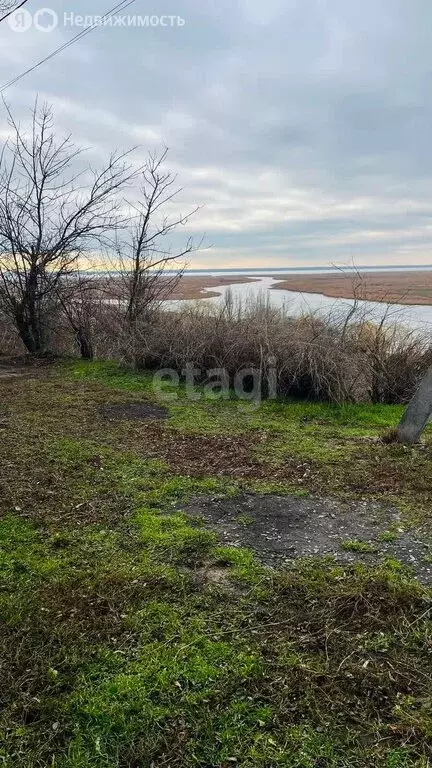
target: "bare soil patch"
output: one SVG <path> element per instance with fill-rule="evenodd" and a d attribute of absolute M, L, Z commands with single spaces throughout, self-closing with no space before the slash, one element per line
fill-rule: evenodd
<path fill-rule="evenodd" d="M 419 579 L 426 583 L 432 583 L 432 545 L 417 534 L 402 529 L 400 514 L 396 508 L 363 501 L 342 502 L 334 499 L 288 496 L 246 494 L 232 499 L 197 499 L 183 509 L 192 516 L 204 518 L 226 544 L 251 548 L 267 565 L 279 565 L 299 557 L 332 555 L 342 562 L 363 562 L 373 566 L 384 557 L 391 557 L 411 567 Z M 345 547 L 354 546 L 357 541 L 369 551 L 356 551 Z M 394 540 L 384 541 L 380 538 L 390 531 L 394 532 Z"/>
<path fill-rule="evenodd" d="M 29 370 L 27 369 L 16 368 L 12 368 L 0 366 L 0 379 L 5 379 L 16 378 L 29 375 Z"/>
<path fill-rule="evenodd" d="M 24 376 L 29 377 L 34 377 L 42 371 L 46 372 L 47 367 L 53 364 L 55 358 L 49 357 L 33 358 L 27 355 L 0 355 L 0 379 L 8 379 L 19 378 Z"/>
<path fill-rule="evenodd" d="M 293 457 L 289 457 L 276 467 L 255 455 L 256 448 L 266 441 L 266 434 L 262 432 L 249 433 L 245 435 L 203 435 L 191 433 L 182 433 L 174 429 L 168 429 L 163 425 L 156 422 L 143 425 L 139 435 L 145 450 L 145 457 L 164 460 L 173 472 L 195 477 L 212 476 L 238 479 L 267 480 L 290 482 L 297 482 L 299 473 L 303 474 L 310 466 Z"/>
<path fill-rule="evenodd" d="M 140 402 L 138 403 L 131 403 L 107 405 L 101 407 L 100 412 L 103 416 L 111 420 L 159 420 L 168 418 L 169 414 L 167 409 L 153 403 Z"/>

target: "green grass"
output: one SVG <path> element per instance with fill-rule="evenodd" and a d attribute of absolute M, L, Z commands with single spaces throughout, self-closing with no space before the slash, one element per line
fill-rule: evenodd
<path fill-rule="evenodd" d="M 9 768 L 226 768 L 234 764 L 246 768 L 426 768 L 431 757 L 432 716 L 429 683 L 432 637 L 431 594 L 394 560 L 372 568 L 357 564 L 337 565 L 331 559 L 298 561 L 281 572 L 264 568 L 248 550 L 222 545 L 200 519 L 189 519 L 181 509 L 193 497 L 219 498 L 247 490 L 302 496 L 316 492 L 374 500 L 391 497 L 399 502 L 407 520 L 424 519 L 430 497 L 425 475 L 431 463 L 429 448 L 407 452 L 375 441 L 381 431 L 395 423 L 400 409 L 276 402 L 254 409 L 235 402 L 200 401 L 196 406 L 181 398 L 167 404 L 172 418 L 160 425 L 106 421 L 99 416 L 99 405 L 154 398 L 150 376 L 123 372 L 114 365 L 73 363 L 41 372 L 35 379 L 2 380 L 0 388 L 8 426 L 1 432 L 0 607 L 0 763 Z M 366 542 L 344 542 L 353 553 L 366 553 Z M 238 521 L 247 527 L 251 522 L 246 514 Z"/>
<path fill-rule="evenodd" d="M 207 431 L 211 433 L 227 429 L 234 432 L 257 430 L 265 427 L 268 431 L 291 432 L 293 425 L 300 426 L 306 434 L 312 434 L 317 425 L 325 429 L 338 428 L 353 436 L 364 436 L 377 435 L 381 431 L 395 424 L 402 414 L 404 407 L 385 405 L 345 404 L 339 406 L 325 403 L 286 401 L 263 401 L 258 408 L 252 403 L 237 400 L 232 392 L 230 400 L 206 398 L 202 388 L 197 387 L 196 394 L 200 399 L 187 402 L 185 388 L 181 385 L 177 388 L 165 385 L 166 402 L 172 414 L 173 424 L 195 431 Z M 70 367 L 72 374 L 76 380 L 102 383 L 107 387 L 127 392 L 142 393 L 164 400 L 164 396 L 153 392 L 151 373 L 134 373 L 122 371 L 116 363 L 75 361 Z"/>
<path fill-rule="evenodd" d="M 166 400 L 153 392 L 151 374 L 122 372 L 116 364 L 74 362 L 68 369 L 77 382 L 111 390 L 114 397 L 134 400 L 148 396 L 165 404 L 170 414 L 168 429 L 191 438 L 199 435 L 203 442 L 203 454 L 206 450 L 205 439 L 224 437 L 233 442 L 234 460 L 236 440 L 250 443 L 250 456 L 257 462 L 265 462 L 266 471 L 251 472 L 248 480 L 250 489 L 277 490 L 294 493 L 332 495 L 344 498 L 372 498 L 400 505 L 408 524 L 429 523 L 432 491 L 429 479 L 432 472 L 432 427 L 425 429 L 425 447 L 407 448 L 398 444 L 384 444 L 379 437 L 396 425 L 403 411 L 402 406 L 357 404 L 344 404 L 340 406 L 324 403 L 285 401 L 265 401 L 257 408 L 252 404 L 237 401 L 234 396 L 228 401 L 206 399 L 198 387 L 199 401 L 188 401 L 183 386 L 172 390 L 177 398 Z M 116 434 L 120 440 L 128 429 L 119 427 Z M 208 452 L 215 448 L 209 445 Z"/>
<path fill-rule="evenodd" d="M 380 534 L 380 537 L 379 537 L 382 542 L 392 542 L 396 541 L 398 537 L 398 533 L 396 531 L 392 530 L 388 530 Z"/>
<path fill-rule="evenodd" d="M 346 551 L 366 554 L 376 551 L 376 547 L 374 547 L 371 543 L 359 540 L 345 540 L 342 544 L 342 548 Z"/>

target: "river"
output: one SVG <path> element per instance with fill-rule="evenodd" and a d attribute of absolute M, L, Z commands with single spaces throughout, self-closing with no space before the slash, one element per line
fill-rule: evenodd
<path fill-rule="evenodd" d="M 209 293 L 218 293 L 218 295 L 199 300 L 211 305 L 221 306 L 226 300 L 230 293 L 235 304 L 241 302 L 243 306 L 252 301 L 262 298 L 269 302 L 271 306 L 282 308 L 291 316 L 314 313 L 339 317 L 346 315 L 356 304 L 358 317 L 366 315 L 371 321 L 379 322 L 387 312 L 387 323 L 396 322 L 409 328 L 424 333 L 432 333 L 432 305 L 387 305 L 380 302 L 364 301 L 343 298 L 337 299 L 316 293 L 309 293 L 278 290 L 277 286 L 280 281 L 270 276 L 262 277 L 257 276 L 254 283 L 240 283 L 224 285 L 203 289 Z M 194 300 L 180 300 L 169 302 L 171 308 L 177 308 L 194 304 Z"/>

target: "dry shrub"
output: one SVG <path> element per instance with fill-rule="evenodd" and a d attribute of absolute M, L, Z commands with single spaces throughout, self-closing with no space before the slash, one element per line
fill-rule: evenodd
<path fill-rule="evenodd" d="M 276 380 L 277 394 L 339 403 L 350 402 L 404 403 L 409 400 L 426 370 L 432 362 L 432 349 L 427 339 L 405 328 L 402 323 L 386 323 L 386 308 L 381 323 L 372 322 L 364 313 L 351 311 L 344 316 L 310 314 L 292 318 L 286 309 L 274 308 L 265 297 L 243 304 L 233 301 L 229 293 L 223 305 L 201 302 L 189 303 L 170 311 L 156 310 L 140 326 L 132 339 L 124 319 L 122 307 L 115 300 L 94 302 L 89 323 L 95 356 L 101 359 L 114 359 L 142 368 L 153 369 L 170 368 L 182 374 L 188 364 L 200 372 L 195 381 L 205 382 L 212 368 L 225 369 L 232 383 L 238 371 L 251 368 L 260 371 L 263 396 L 267 394 Z M 59 316 L 53 324 L 52 349 L 58 354 L 77 354 L 77 343 L 67 321 Z M 10 325 L 4 322 L 0 325 L 0 351 L 12 353 L 17 352 L 17 337 Z"/>
<path fill-rule="evenodd" d="M 20 355 L 24 353 L 24 347 L 12 322 L 6 315 L 0 313 L 0 355 Z"/>
<path fill-rule="evenodd" d="M 365 355 L 370 373 L 371 385 L 371 398 L 372 402 L 393 403 L 405 403 L 409 401 L 426 371 L 432 363 L 432 349 L 428 339 L 417 333 L 404 327 L 402 323 L 378 326 L 368 321 L 354 327 L 358 342 Z"/>
<path fill-rule="evenodd" d="M 142 328 L 139 338 L 139 365 L 144 368 L 171 368 L 181 373 L 188 364 L 200 371 L 202 381 L 206 380 L 207 372 L 215 368 L 225 368 L 232 382 L 238 371 L 251 368 L 261 371 L 263 394 L 271 387 L 270 377 L 275 371 L 278 394 L 335 402 L 368 402 L 397 403 L 409 400 L 424 372 L 432 361 L 432 351 L 425 339 L 400 325 L 383 322 L 377 326 L 363 314 L 350 314 L 349 318 L 308 314 L 293 319 L 286 310 L 271 307 L 269 302 L 262 298 L 243 305 L 234 303 L 229 296 L 222 307 L 200 302 L 188 305 L 178 311 L 167 311 L 156 314 L 151 323 Z M 127 343 L 126 337 L 122 358 L 128 360 Z"/>

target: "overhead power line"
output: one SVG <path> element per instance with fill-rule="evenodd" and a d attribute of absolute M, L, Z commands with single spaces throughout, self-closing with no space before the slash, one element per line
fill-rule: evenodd
<path fill-rule="evenodd" d="M 28 1 L 29 0 L 22 0 L 22 2 L 18 5 L 12 8 L 4 15 L 0 18 L 0 23 L 6 19 L 10 16 L 16 11 L 25 5 Z"/>
<path fill-rule="evenodd" d="M 5 84 L 0 89 L 0 94 L 45 63 L 84 37 L 96 28 L 103 26 L 100 22 L 96 22 L 80 32 L 68 41 L 31 67 Z M 123 1 L 109 10 L 103 15 L 102 20 L 104 20 L 116 13 L 124 10 L 132 4 L 136 0 L 121 0 Z"/>

